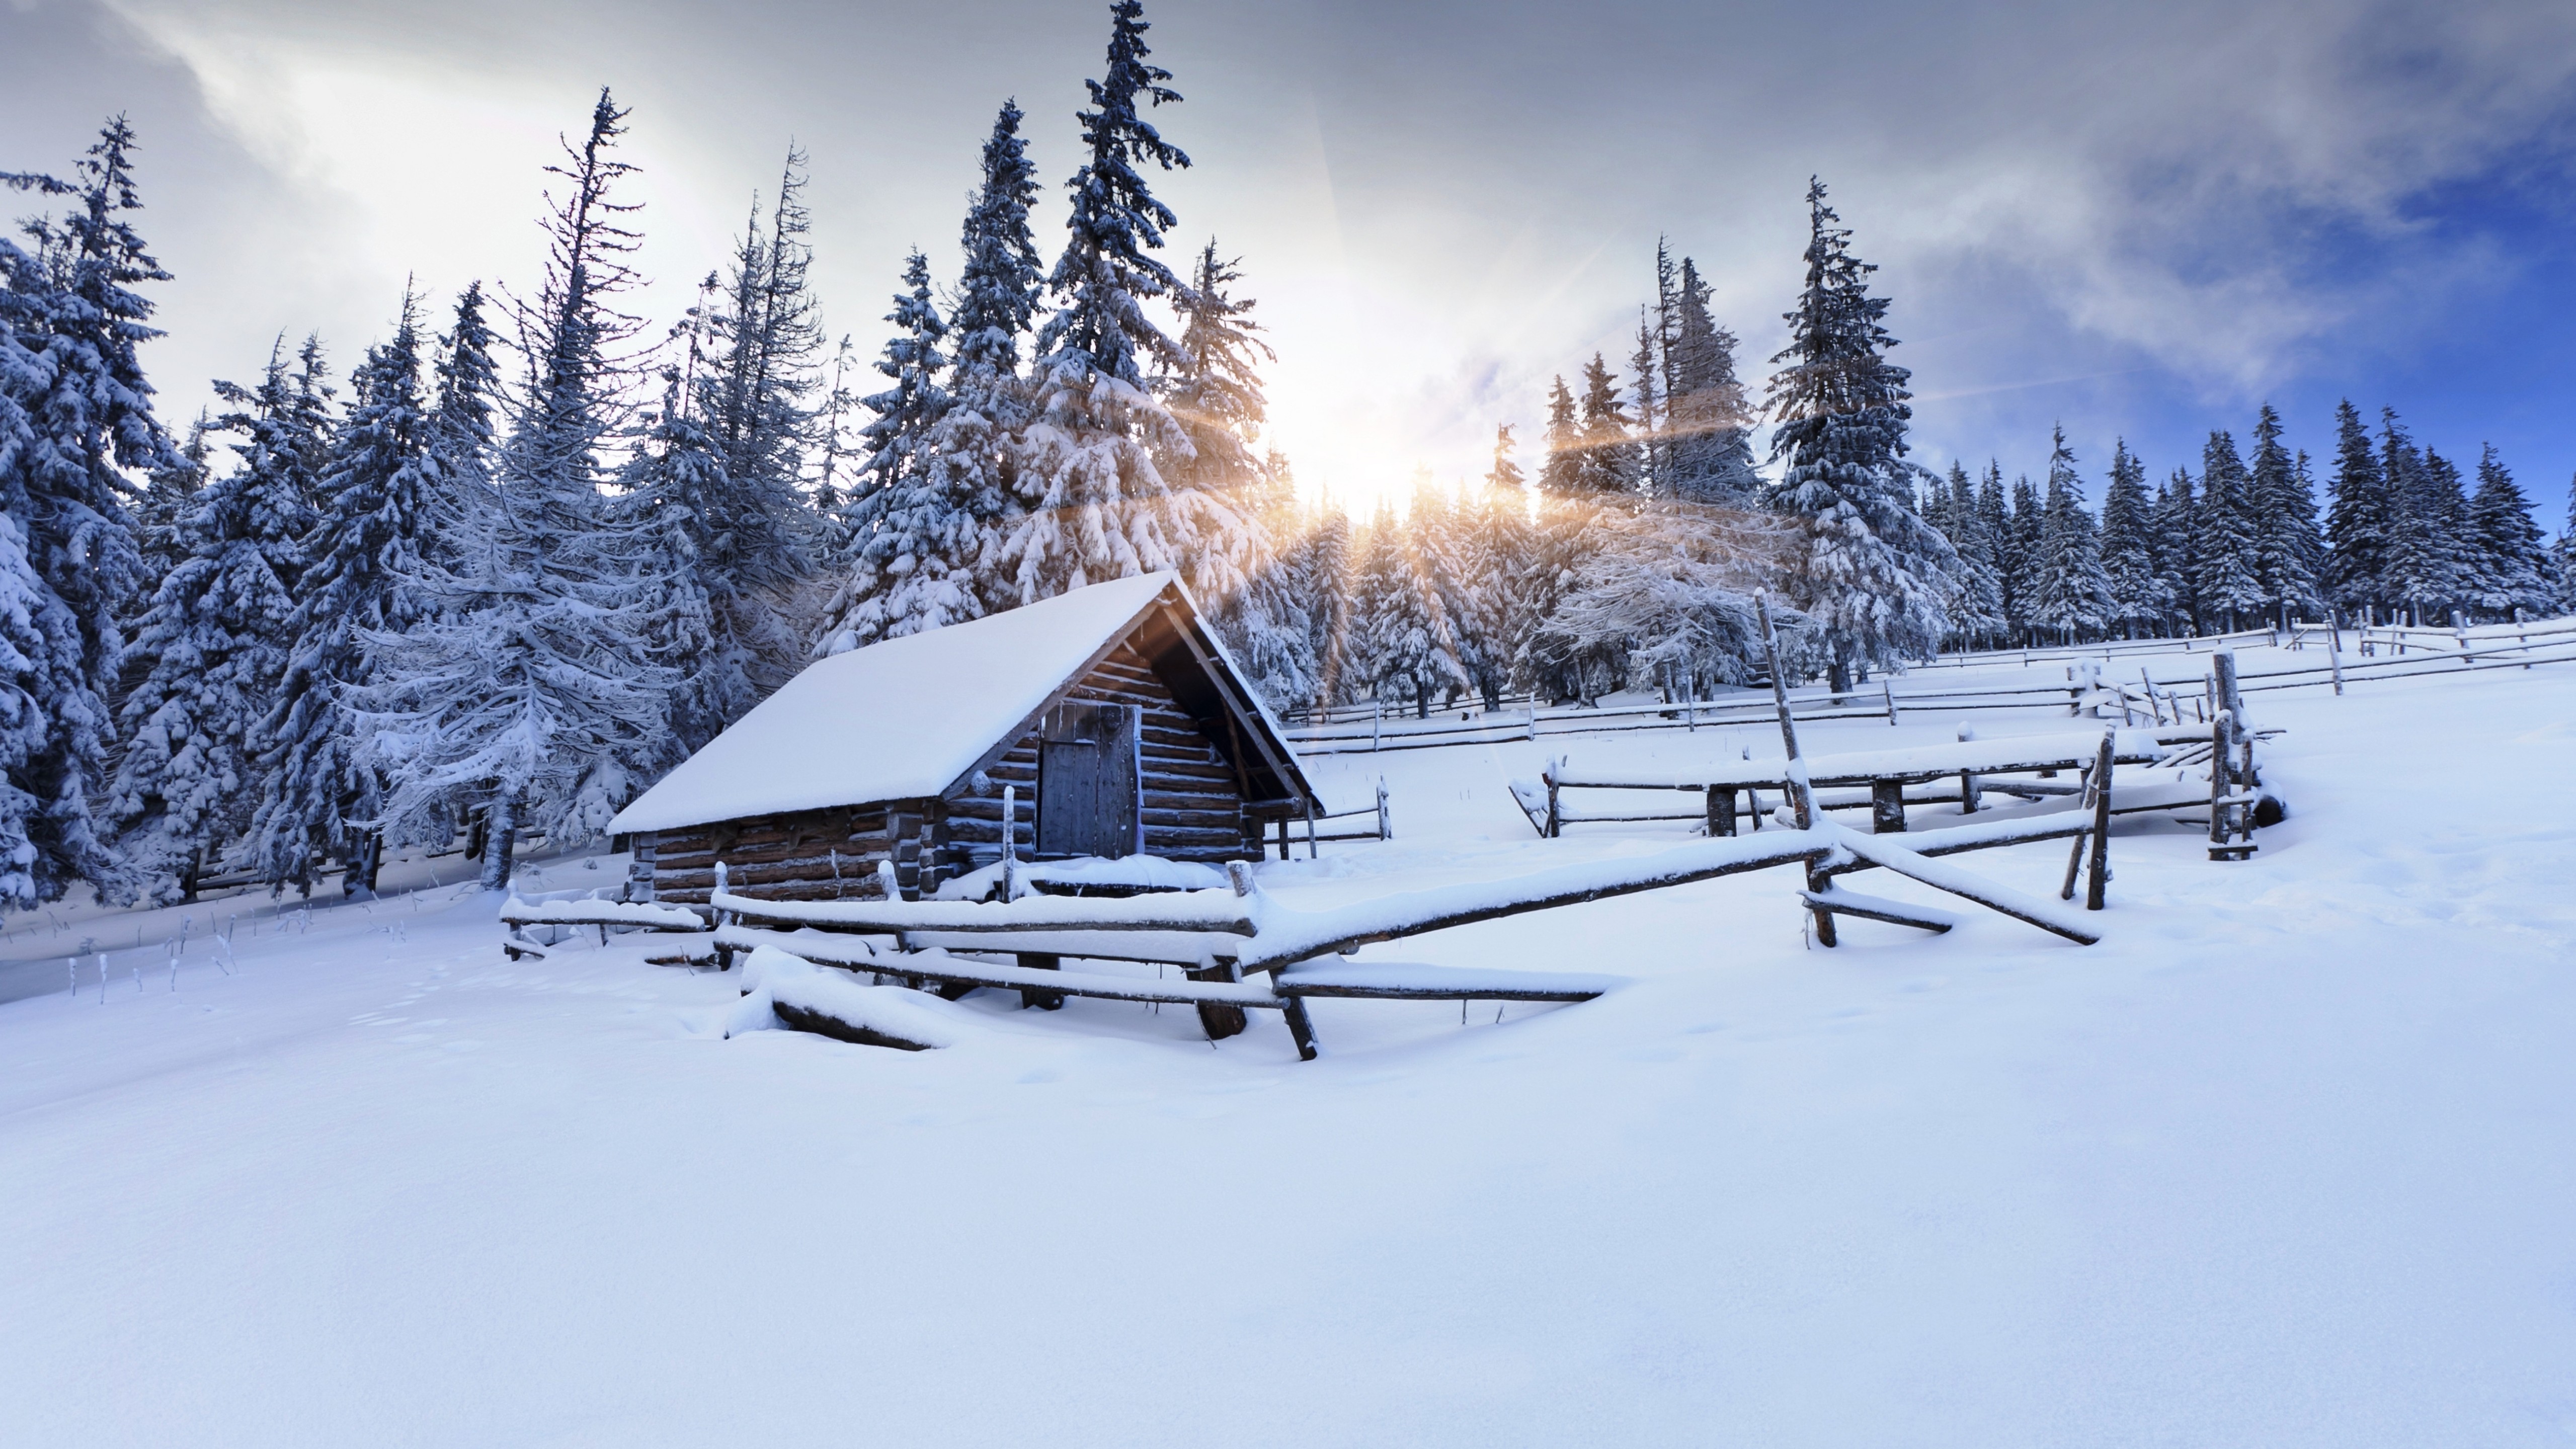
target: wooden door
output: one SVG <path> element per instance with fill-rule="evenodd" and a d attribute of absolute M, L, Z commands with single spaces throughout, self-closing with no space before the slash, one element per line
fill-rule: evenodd
<path fill-rule="evenodd" d="M 1116 859 L 1139 850 L 1140 788 L 1137 708 L 1128 705 L 1067 702 L 1052 713 L 1041 741 L 1035 849 L 1040 856 L 1089 855 Z"/>

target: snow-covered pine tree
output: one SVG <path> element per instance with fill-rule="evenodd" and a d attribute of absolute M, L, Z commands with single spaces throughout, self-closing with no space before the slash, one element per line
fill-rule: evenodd
<path fill-rule="evenodd" d="M 2116 442 L 2100 530 L 2100 561 L 2108 592 L 2107 624 L 2129 639 L 2160 632 L 2173 607 L 2169 589 L 2157 568 L 2153 506 L 2145 490 L 2143 464 L 2125 448 L 2125 439 Z"/>
<path fill-rule="evenodd" d="M 803 473 L 816 436 L 823 332 L 810 282 L 810 220 L 803 202 L 805 155 L 790 145 L 765 227 L 757 199 L 734 251 L 719 304 L 702 306 L 692 344 L 700 354 L 677 412 L 663 408 L 664 429 L 697 427 L 714 450 L 717 468 L 666 476 L 666 486 L 683 475 L 708 492 L 662 520 L 686 534 L 712 634 L 704 666 L 682 662 L 700 711 L 711 710 L 715 729 L 730 723 L 792 676 L 806 659 L 813 629 L 809 591 L 821 530 L 803 495 Z M 692 445 L 686 437 L 664 436 L 653 451 L 686 457 Z M 681 738 L 688 748 L 702 742 L 694 728 Z"/>
<path fill-rule="evenodd" d="M 1351 519 L 1336 499 L 1319 500 L 1313 519 L 1299 540 L 1297 571 L 1310 589 L 1306 605 L 1311 624 L 1317 676 L 1311 704 L 1322 708 L 1355 698 L 1366 671 L 1358 660 L 1352 611 L 1357 590 Z"/>
<path fill-rule="evenodd" d="M 1538 544 L 1529 517 L 1529 490 L 1514 459 L 1510 425 L 1498 425 L 1492 465 L 1482 484 L 1462 505 L 1469 545 L 1459 566 L 1470 581 L 1458 626 L 1461 638 L 1471 644 L 1462 664 L 1490 710 L 1499 708 L 1503 692 L 1508 688 L 1532 623 L 1526 595 L 1531 558 Z"/>
<path fill-rule="evenodd" d="M 47 611 L 47 590 L 27 557 L 22 530 L 11 516 L 0 512 L 0 910 L 32 908 L 40 903 L 36 864 L 35 822 L 43 803 L 21 786 L 28 768 L 46 748 L 50 729 L 33 693 L 39 663 L 50 647 L 39 626 Z M 25 442 L 24 414 L 0 387 L 0 455 Z"/>
<path fill-rule="evenodd" d="M 822 530 L 817 547 L 826 558 L 837 558 L 846 550 L 846 507 L 853 494 L 848 468 L 851 456 L 850 419 L 858 400 L 848 387 L 854 351 L 851 337 L 845 333 L 834 349 L 825 398 L 816 420 L 820 450 L 810 500 Z"/>
<path fill-rule="evenodd" d="M 1643 467 L 1642 455 L 1632 433 L 1637 421 L 1627 413 L 1615 373 L 1608 369 L 1602 355 L 1596 352 L 1582 371 L 1581 450 L 1575 476 L 1577 494 L 1597 502 L 1632 501 L 1638 495 Z"/>
<path fill-rule="evenodd" d="M 2247 618 L 2261 617 L 2268 602 L 2260 574 L 2259 526 L 2253 512 L 2250 478 L 2231 434 L 2214 429 L 2205 448 L 2197 533 L 2199 573 L 2196 583 L 2197 598 L 2205 616 L 2223 631 L 2234 631 Z"/>
<path fill-rule="evenodd" d="M 129 217 L 141 207 L 133 170 L 134 132 L 121 115 L 108 122 L 68 183 L 41 176 L 0 174 L 0 184 L 72 199 L 67 216 L 24 223 L 33 251 L 0 236 L 0 512 L 15 524 L 24 565 L 11 567 L 13 607 L 26 610 L 27 625 L 9 627 L 24 664 L 11 666 L 11 683 L 33 706 L 11 729 L 5 793 L 0 793 L 1 910 L 53 901 L 78 879 L 110 887 L 122 879 L 118 860 L 92 805 L 107 779 L 122 621 L 140 583 L 141 561 L 127 504 L 126 470 L 148 474 L 177 465 L 175 452 L 152 410 L 153 391 L 139 362 L 139 346 L 160 334 L 148 324 L 153 304 L 134 288 L 167 278 Z"/>
<path fill-rule="evenodd" d="M 1216 618 L 1217 627 L 1234 659 L 1266 701 L 1282 711 L 1314 703 L 1320 677 L 1314 602 L 1320 592 L 1308 571 L 1314 560 L 1303 545 L 1309 524 L 1286 459 L 1273 450 L 1260 465 L 1260 480 L 1243 495 L 1242 503 L 1265 543 L 1260 564 Z"/>
<path fill-rule="evenodd" d="M 1357 595 L 1353 605 L 1355 651 L 1376 696 L 1394 702 L 1411 700 L 1419 716 L 1426 715 L 1433 695 L 1453 685 L 1464 689 L 1469 683 L 1456 657 L 1453 634 L 1432 572 L 1434 564 L 1415 540 L 1410 519 L 1399 519 L 1391 502 L 1382 498 L 1369 526 L 1359 570 Z M 1426 512 L 1436 504 L 1418 480 L 1413 499 Z"/>
<path fill-rule="evenodd" d="M 1994 571 L 1998 604 L 1997 640 L 2019 636 L 2021 606 L 2015 590 L 2017 582 L 2014 565 L 2017 555 L 2012 518 L 1998 460 L 1990 459 L 1977 484 L 1974 504 L 1985 558 Z"/>
<path fill-rule="evenodd" d="M 1787 364 L 1771 381 L 1767 401 L 1775 423 L 1771 455 L 1787 465 L 1765 500 L 1799 528 L 1789 591 L 1820 633 L 1834 689 L 1849 689 L 1854 665 L 1891 666 L 1933 652 L 1949 627 L 1943 576 L 1956 560 L 1949 543 L 1913 513 L 1906 436 L 1909 373 L 1883 357 L 1896 341 L 1881 324 L 1889 302 L 1866 291 L 1870 266 L 1849 253 L 1849 232 L 1826 202 L 1823 184 L 1812 179 L 1807 199 L 1812 217 L 1806 281 L 1797 307 L 1787 315 L 1791 341 L 1772 361 Z"/>
<path fill-rule="evenodd" d="M 2094 519 L 2084 505 L 2073 452 L 2060 425 L 2054 428 L 2041 531 L 2035 621 L 2071 643 L 2105 628 L 2111 609 L 2110 586 L 2100 563 L 2100 545 Z"/>
<path fill-rule="evenodd" d="M 1544 451 L 1538 484 L 1542 492 L 1560 498 L 1570 498 L 1582 492 L 1583 439 L 1577 416 L 1575 401 L 1561 374 L 1553 379 L 1548 398 L 1548 414 L 1543 440 Z"/>
<path fill-rule="evenodd" d="M 2256 444 L 2250 461 L 2249 504 L 2256 530 L 2256 573 L 2274 620 L 2285 627 L 2303 614 L 2319 610 L 2323 601 L 2318 579 L 2323 554 L 2313 490 L 2298 463 L 2281 442 L 2283 428 L 2279 413 L 2267 402 L 2261 408 L 2253 435 Z"/>
<path fill-rule="evenodd" d="M 482 883 L 490 890 L 507 886 L 520 829 L 570 843 L 596 834 L 671 749 L 665 711 L 675 672 L 650 655 L 648 616 L 667 584 L 653 575 L 663 544 L 600 491 L 600 448 L 627 429 L 639 321 L 616 307 L 636 282 L 628 259 L 641 240 L 629 222 L 638 205 L 614 200 L 614 186 L 634 169 L 612 155 L 626 115 L 603 88 L 584 142 L 548 171 L 569 183 L 569 195 L 549 207 L 550 249 L 543 288 L 517 317 L 529 375 L 512 403 L 511 433 L 496 455 L 497 482 L 463 523 L 456 566 L 425 565 L 419 579 L 435 613 L 404 633 L 366 632 L 375 678 L 350 694 L 367 747 L 361 761 L 386 771 L 390 784 L 379 826 L 397 839 L 456 818 L 460 805 L 483 808 Z"/>
<path fill-rule="evenodd" d="M 132 511 L 145 574 L 153 587 L 184 557 L 186 524 L 196 511 L 198 494 L 210 476 L 211 445 L 207 436 L 213 426 L 210 411 L 204 410 L 193 420 L 170 465 L 151 469 L 142 497 Z"/>
<path fill-rule="evenodd" d="M 331 444 L 330 395 L 318 344 L 307 340 L 292 374 L 276 348 L 256 389 L 219 381 L 217 394 L 236 408 L 217 421 L 220 429 L 241 434 L 238 468 L 206 486 L 183 534 L 188 555 L 164 578 L 138 623 L 120 667 L 135 682 L 119 713 L 128 744 L 109 789 L 109 811 L 130 875 L 105 895 L 112 900 L 168 900 L 191 891 L 198 868 L 245 830 L 262 795 L 261 742 L 295 639 L 294 612 L 323 464 Z"/>
<path fill-rule="evenodd" d="M 1981 508 L 1978 493 L 1963 464 L 1953 460 L 1946 482 L 1934 485 L 1943 496 L 1942 527 L 1960 557 L 1952 608 L 1954 637 L 1966 648 L 1991 642 L 2005 627 L 2002 586 L 1996 562 L 1996 542 Z"/>
<path fill-rule="evenodd" d="M 326 858 L 349 860 L 345 892 L 371 892 L 380 851 L 362 821 L 373 819 L 381 791 L 377 773 L 362 766 L 344 691 L 367 677 L 361 630 L 405 631 L 426 614 L 429 602 L 417 591 L 425 546 L 456 522 L 455 502 L 431 455 L 432 419 L 423 392 L 416 298 L 407 289 L 390 340 L 372 349 L 350 378 L 352 401 L 317 480 L 317 522 L 300 540 L 303 557 L 283 669 L 259 731 L 261 792 L 241 856 L 261 878 L 307 893 Z"/>
<path fill-rule="evenodd" d="M 1158 470 L 1174 493 L 1194 494 L 1220 505 L 1216 517 L 1233 519 L 1238 536 L 1223 547 L 1203 550 L 1191 577 L 1205 604 L 1220 608 L 1243 590 L 1248 573 L 1265 565 L 1270 547 L 1261 526 L 1265 501 L 1263 463 L 1252 453 L 1267 416 L 1259 371 L 1261 361 L 1276 359 L 1250 315 L 1257 304 L 1228 290 L 1241 280 L 1238 259 L 1222 259 L 1212 237 L 1195 261 L 1190 283 L 1176 294 L 1174 305 L 1183 322 L 1178 358 L 1157 378 L 1157 387 L 1190 447 L 1156 459 Z"/>
<path fill-rule="evenodd" d="M 1667 496 L 1674 491 L 1679 457 L 1673 407 L 1677 384 L 1676 354 L 1681 332 L 1681 277 L 1665 237 L 1658 235 L 1655 264 L 1656 294 L 1651 317 L 1652 354 L 1659 399 L 1658 426 L 1650 431 L 1646 484 L 1650 493 Z"/>
<path fill-rule="evenodd" d="M 1603 686 L 1622 681 L 1657 686 L 1668 699 L 1704 698 L 1716 685 L 1745 683 L 1761 643 L 1752 591 L 1763 584 L 1778 540 L 1741 512 L 1671 499 L 1658 499 L 1603 519 L 1601 547 L 1583 564 L 1559 605 L 1530 635 L 1528 651 L 1543 667 Z M 1804 622 L 1792 613 L 1787 621 L 1793 630 Z"/>
<path fill-rule="evenodd" d="M 2467 552 L 2470 541 L 2466 494 L 2458 467 L 2428 447 L 2419 453 L 2399 516 L 2397 572 L 2402 585 L 2397 604 L 2408 609 L 2417 622 L 2428 627 L 2444 625 L 2469 592 L 2474 565 Z M 2410 469 L 2390 468 L 2391 477 L 2405 477 Z"/>
<path fill-rule="evenodd" d="M 2385 606 L 2390 593 L 2387 581 L 2391 540 L 2391 502 L 2383 469 L 2358 411 L 2347 398 L 2338 404 L 2336 462 L 2326 529 L 2329 543 L 2325 584 L 2330 600 L 2348 610 L 2365 611 Z"/>
<path fill-rule="evenodd" d="M 951 497 L 946 489 L 966 474 L 937 468 L 931 452 L 932 434 L 951 404 L 938 378 L 947 363 L 940 346 L 947 329 L 933 296 L 926 258 L 917 250 L 908 256 L 903 281 L 886 320 L 895 325 L 876 367 L 893 385 L 862 400 L 875 417 L 859 431 L 869 451 L 848 516 L 852 529 L 846 579 L 830 610 L 837 622 L 824 641 L 824 652 L 839 652 L 980 617 L 983 613 L 977 573 L 991 544 L 990 513 L 978 509 L 976 497 Z"/>
<path fill-rule="evenodd" d="M 1243 519 L 1220 494 L 1170 486 L 1154 460 L 1185 455 L 1190 446 L 1182 426 L 1152 393 L 1146 370 L 1184 366 L 1182 348 L 1147 315 L 1145 305 L 1182 287 L 1167 266 L 1151 256 L 1176 218 L 1153 194 L 1139 165 L 1186 167 L 1188 159 L 1137 112 L 1140 96 L 1154 105 L 1181 99 L 1164 84 L 1170 73 L 1149 63 L 1141 0 L 1115 0 L 1105 79 L 1089 83 L 1093 108 L 1080 113 L 1088 157 L 1067 184 L 1074 197 L 1067 246 L 1049 280 L 1063 304 L 1041 333 L 1033 375 L 1040 415 L 1024 429 L 1015 491 L 1021 510 L 1000 554 L 1019 602 L 1033 601 L 1099 581 L 1173 567 L 1198 594 L 1219 598 L 1233 586 L 1249 543 Z"/>
<path fill-rule="evenodd" d="M 1274 704 L 1311 698 L 1315 673 L 1305 587 L 1286 548 L 1299 526 L 1294 488 L 1275 452 L 1267 460 L 1253 455 L 1267 412 L 1257 367 L 1273 355 L 1250 316 L 1256 303 L 1229 292 L 1241 275 L 1211 239 L 1196 259 L 1190 284 L 1175 300 L 1184 324 L 1179 342 L 1184 362 L 1159 379 L 1164 400 L 1192 445 L 1190 453 L 1158 461 L 1168 486 L 1215 496 L 1243 521 L 1243 541 L 1236 582 L 1202 576 L 1203 586 L 1224 590 L 1201 600 L 1239 660 Z"/>
<path fill-rule="evenodd" d="M 681 364 L 664 369 L 664 396 L 617 475 L 618 498 L 607 516 L 611 530 L 632 530 L 644 540 L 640 626 L 649 656 L 674 673 L 662 710 L 666 738 L 635 758 L 641 776 L 656 774 L 683 760 L 757 702 L 759 663 L 743 639 L 725 625 L 717 598 L 721 586 L 707 550 L 720 544 L 725 505 L 738 494 L 727 468 L 727 449 L 708 419 L 708 374 L 722 375 L 709 354 L 712 275 L 679 333 L 684 342 Z"/>
<path fill-rule="evenodd" d="M 2470 605 L 2488 618 L 2498 620 L 2545 616 L 2555 607 L 2551 560 L 2527 501 L 2491 443 L 2483 447 L 2478 473 L 2479 484 L 2467 507 L 2476 568 Z"/>
<path fill-rule="evenodd" d="M 427 451 L 435 460 L 435 469 L 461 510 L 482 504 L 490 491 L 495 450 L 494 412 L 502 393 L 501 373 L 494 355 L 495 334 L 484 314 L 486 300 L 480 281 L 469 283 L 456 302 L 449 331 L 440 338 Z M 445 558 L 445 552 L 433 550 L 431 556 Z"/>
<path fill-rule="evenodd" d="M 2156 569 L 2172 609 L 2166 624 L 2167 633 L 2180 634 L 2195 631 L 2200 615 L 2198 587 L 2199 567 L 2199 502 L 2194 481 L 2186 468 L 2178 467 L 2160 488 L 2154 510 Z"/>
<path fill-rule="evenodd" d="M 2036 630 L 2044 627 L 2042 595 L 2045 564 L 2045 509 L 2039 489 L 2023 474 L 2014 479 L 2004 552 L 2010 620 L 2014 634 L 2027 644 Z"/>
<path fill-rule="evenodd" d="M 1689 501 L 1739 508 L 1752 507 L 1761 485 L 1751 447 L 1752 416 L 1734 365 L 1735 336 L 1716 324 L 1709 309 L 1711 289 L 1698 273 L 1692 259 L 1684 257 L 1672 300 L 1675 322 L 1667 356 L 1669 375 L 1666 392 L 1669 494 Z"/>
<path fill-rule="evenodd" d="M 2555 607 L 2563 613 L 2576 614 L 2576 479 L 2571 479 L 2568 512 L 2559 537 L 2551 547 L 2550 554 L 2556 574 L 2557 601 Z"/>
<path fill-rule="evenodd" d="M 1665 491 L 1669 481 L 1666 396 L 1657 381 L 1663 366 L 1654 313 L 1641 306 L 1635 348 L 1630 360 L 1631 373 L 1636 377 L 1636 415 L 1638 486 L 1649 495 Z"/>
<path fill-rule="evenodd" d="M 1024 116 L 1015 103 L 1005 102 L 981 151 L 981 183 L 961 230 L 963 266 L 950 328 L 954 351 L 949 403 L 927 444 L 938 489 L 967 518 L 962 531 L 974 538 L 977 559 L 996 557 L 1015 493 L 1018 437 L 1032 415 L 1033 397 L 1020 369 L 1020 338 L 1033 327 L 1046 278 L 1028 219 L 1039 189 L 1018 128 Z M 1008 608 L 1019 601 L 1010 577 L 991 568 L 980 581 L 984 609 Z"/>

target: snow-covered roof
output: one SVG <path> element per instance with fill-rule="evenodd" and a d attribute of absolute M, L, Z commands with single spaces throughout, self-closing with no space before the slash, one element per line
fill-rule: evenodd
<path fill-rule="evenodd" d="M 1131 629 L 1167 589 L 1188 608 L 1186 593 L 1168 571 L 1091 586 L 986 618 L 874 644 L 817 661 L 627 806 L 609 826 L 616 833 L 664 830 L 790 812 L 939 796 L 1045 705 L 1110 642 Z"/>

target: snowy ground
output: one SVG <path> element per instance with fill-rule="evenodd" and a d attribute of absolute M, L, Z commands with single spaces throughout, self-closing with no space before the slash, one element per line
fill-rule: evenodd
<path fill-rule="evenodd" d="M 1375 947 L 1364 958 L 1608 971 L 1637 982 L 1590 1005 L 1548 1008 L 1319 1002 L 1325 1059 L 1300 1065 L 1274 1016 L 1211 1048 L 1188 1011 L 1078 1001 L 1049 1015 L 986 992 L 962 1004 L 986 1029 L 952 1050 L 911 1055 L 777 1031 L 721 1040 L 734 978 L 644 965 L 639 936 L 506 966 L 490 901 L 443 887 L 285 923 L 233 905 L 198 907 L 174 992 L 160 940 L 178 916 L 28 923 L 1 942 L 0 1143 L 0 1443 L 39 1445 L 1281 1444 L 2544 1445 L 2576 1439 L 2576 891 L 2576 669 L 2257 695 L 2257 723 L 2287 727 L 2265 770 L 2295 812 L 2248 865 L 2218 867 L 2180 826 L 2123 824 L 2105 945 L 2082 949 L 1984 912 L 1945 938 L 1850 922 L 1843 951 L 1806 951 L 1788 872 L 1732 879 Z M 1406 878 L 1623 848 L 1608 826 L 1538 843 L 1504 791 L 1536 745 L 1334 757 L 1316 768 L 1351 803 L 1387 775 L 1400 839 L 1263 871 L 1282 899 L 1319 903 Z M 1545 744 L 1600 764 L 1777 752 L 1776 736 L 1744 730 Z M 1961 718 L 1809 727 L 1812 751 L 1948 739 Z M 1999 881 L 2053 890 L 2062 843 L 1962 858 Z M 146 936 L 66 994 L 59 942 L 123 943 Z M 238 910 L 236 975 L 205 950 L 205 916 Z M 1978 718 L 1983 734 L 2065 729 L 2038 711 Z M 574 858 L 548 867 L 550 888 L 615 880 Z"/>

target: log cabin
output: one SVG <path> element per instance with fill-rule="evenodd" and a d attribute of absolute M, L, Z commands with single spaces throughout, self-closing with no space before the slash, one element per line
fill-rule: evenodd
<path fill-rule="evenodd" d="M 878 899 L 883 861 L 905 899 L 927 897 L 945 880 L 1001 860 L 1006 830 L 1020 860 L 1146 855 L 1205 863 L 1260 857 L 1264 824 L 1323 811 L 1280 725 L 1235 667 L 1174 574 L 1160 573 L 1087 587 L 1001 614 L 851 650 L 817 661 L 626 807 L 611 824 L 635 856 L 629 898 L 704 906 L 720 859 L 735 892 L 772 899 Z M 1015 818 L 1004 821 L 1006 786 Z"/>

